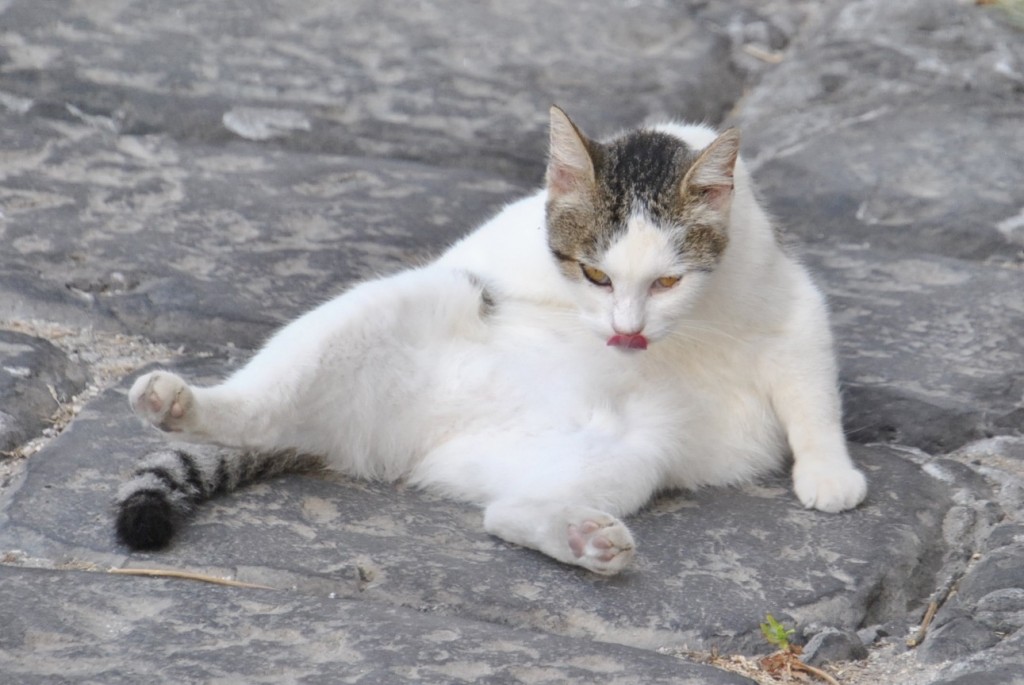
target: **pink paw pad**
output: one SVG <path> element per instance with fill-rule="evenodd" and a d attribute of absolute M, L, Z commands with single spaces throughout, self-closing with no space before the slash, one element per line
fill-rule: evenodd
<path fill-rule="evenodd" d="M 615 557 L 618 552 L 613 542 L 607 538 L 596 534 L 602 527 L 598 522 L 587 520 L 578 526 L 570 525 L 568 531 L 568 540 L 570 548 L 577 558 L 583 557 L 587 552 L 588 545 L 594 549 L 604 552 L 595 556 L 602 561 L 609 561 Z"/>
<path fill-rule="evenodd" d="M 146 398 L 147 405 L 149 410 L 154 413 L 158 413 L 162 411 L 163 407 L 163 402 L 159 395 L 155 392 L 150 392 Z"/>

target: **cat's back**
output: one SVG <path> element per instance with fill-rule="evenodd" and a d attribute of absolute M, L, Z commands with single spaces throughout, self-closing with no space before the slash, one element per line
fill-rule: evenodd
<path fill-rule="evenodd" d="M 438 267 L 462 270 L 471 273 L 493 290 L 497 296 L 560 304 L 568 304 L 564 281 L 556 268 L 548 247 L 545 220 L 546 191 L 541 190 L 506 206 L 495 216 L 451 246 L 436 262 Z"/>

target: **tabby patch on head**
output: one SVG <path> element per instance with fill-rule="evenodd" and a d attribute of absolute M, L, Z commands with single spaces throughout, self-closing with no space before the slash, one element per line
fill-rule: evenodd
<path fill-rule="evenodd" d="M 581 279 L 578 261 L 594 261 L 626 230 L 630 217 L 641 216 L 670 234 L 679 260 L 690 269 L 713 270 L 728 242 L 728 212 L 740 134 L 730 128 L 702 151 L 695 151 L 672 135 L 650 130 L 637 130 L 604 144 L 586 138 L 561 109 L 552 107 L 550 127 L 550 158 L 547 173 L 548 195 L 548 245 L 569 278 Z"/>
<path fill-rule="evenodd" d="M 739 133 L 731 128 L 702 150 L 694 150 L 681 140 L 667 133 L 641 129 L 602 144 L 587 138 L 559 108 L 551 108 L 550 155 L 547 173 L 547 237 L 550 250 L 568 280 L 608 291 L 603 315 L 595 297 L 583 296 L 597 328 L 609 332 L 609 344 L 632 349 L 646 349 L 645 329 L 654 319 L 656 332 L 671 329 L 671 322 L 661 321 L 671 314 L 679 315 L 684 307 L 680 301 L 671 306 L 661 294 L 679 288 L 677 299 L 692 299 L 700 277 L 714 271 L 729 243 L 729 216 L 733 187 L 733 172 L 739 149 Z"/>

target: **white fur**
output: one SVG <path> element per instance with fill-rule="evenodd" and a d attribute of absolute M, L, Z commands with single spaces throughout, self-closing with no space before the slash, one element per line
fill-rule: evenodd
<path fill-rule="evenodd" d="M 511 205 L 427 266 L 362 284 L 294 321 L 273 337 L 248 365 L 217 387 L 197 388 L 164 371 L 141 377 L 130 392 L 133 408 L 146 420 L 189 440 L 267 451 L 290 448 L 326 455 L 334 469 L 368 478 L 400 479 L 484 506 L 488 532 L 600 573 L 619 572 L 633 556 L 633 538 L 619 518 L 637 511 L 658 490 L 744 482 L 781 465 L 790 448 L 795 456 L 794 483 L 797 495 L 806 506 L 834 512 L 856 506 L 866 494 L 865 480 L 849 461 L 841 426 L 834 359 L 824 300 L 804 270 L 778 247 L 768 220 L 756 202 L 741 161 L 737 163 L 728 248 L 714 272 L 686 274 L 676 287 L 658 292 L 649 287 L 657 277 L 681 274 L 662 233 L 643 216 L 633 217 L 626 235 L 609 249 L 600 265 L 616 285 L 612 289 L 568 281 L 559 271 L 546 246 L 543 191 Z M 642 352 L 607 347 L 605 340 L 615 331 L 643 331 L 652 344 Z M 671 124 L 659 128 L 701 148 L 716 138 L 709 128 Z M 481 315 L 480 291 L 466 272 L 482 280 L 498 302 L 492 314 Z"/>

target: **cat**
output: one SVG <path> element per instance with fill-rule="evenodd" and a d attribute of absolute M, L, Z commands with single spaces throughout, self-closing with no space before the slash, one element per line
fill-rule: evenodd
<path fill-rule="evenodd" d="M 357 285 L 284 327 L 242 368 L 219 385 L 198 388 L 166 370 L 144 374 L 129 389 L 130 405 L 144 422 L 183 441 L 215 447 L 159 450 L 144 459 L 118 494 L 117 536 L 134 549 L 162 548 L 199 501 L 265 475 L 321 465 L 365 479 L 399 480 L 481 506 L 486 532 L 599 574 L 617 574 L 633 560 L 637 545 L 622 518 L 636 512 L 660 491 L 744 483 L 780 467 L 791 453 L 795 494 L 806 507 L 834 513 L 857 506 L 866 496 L 866 480 L 849 457 L 842 427 L 835 356 L 824 297 L 780 239 L 758 201 L 739 154 L 739 132 L 673 123 L 631 131 L 605 142 L 592 141 L 557 107 L 551 109 L 549 158 L 543 190 L 511 204 L 427 265 Z"/>

